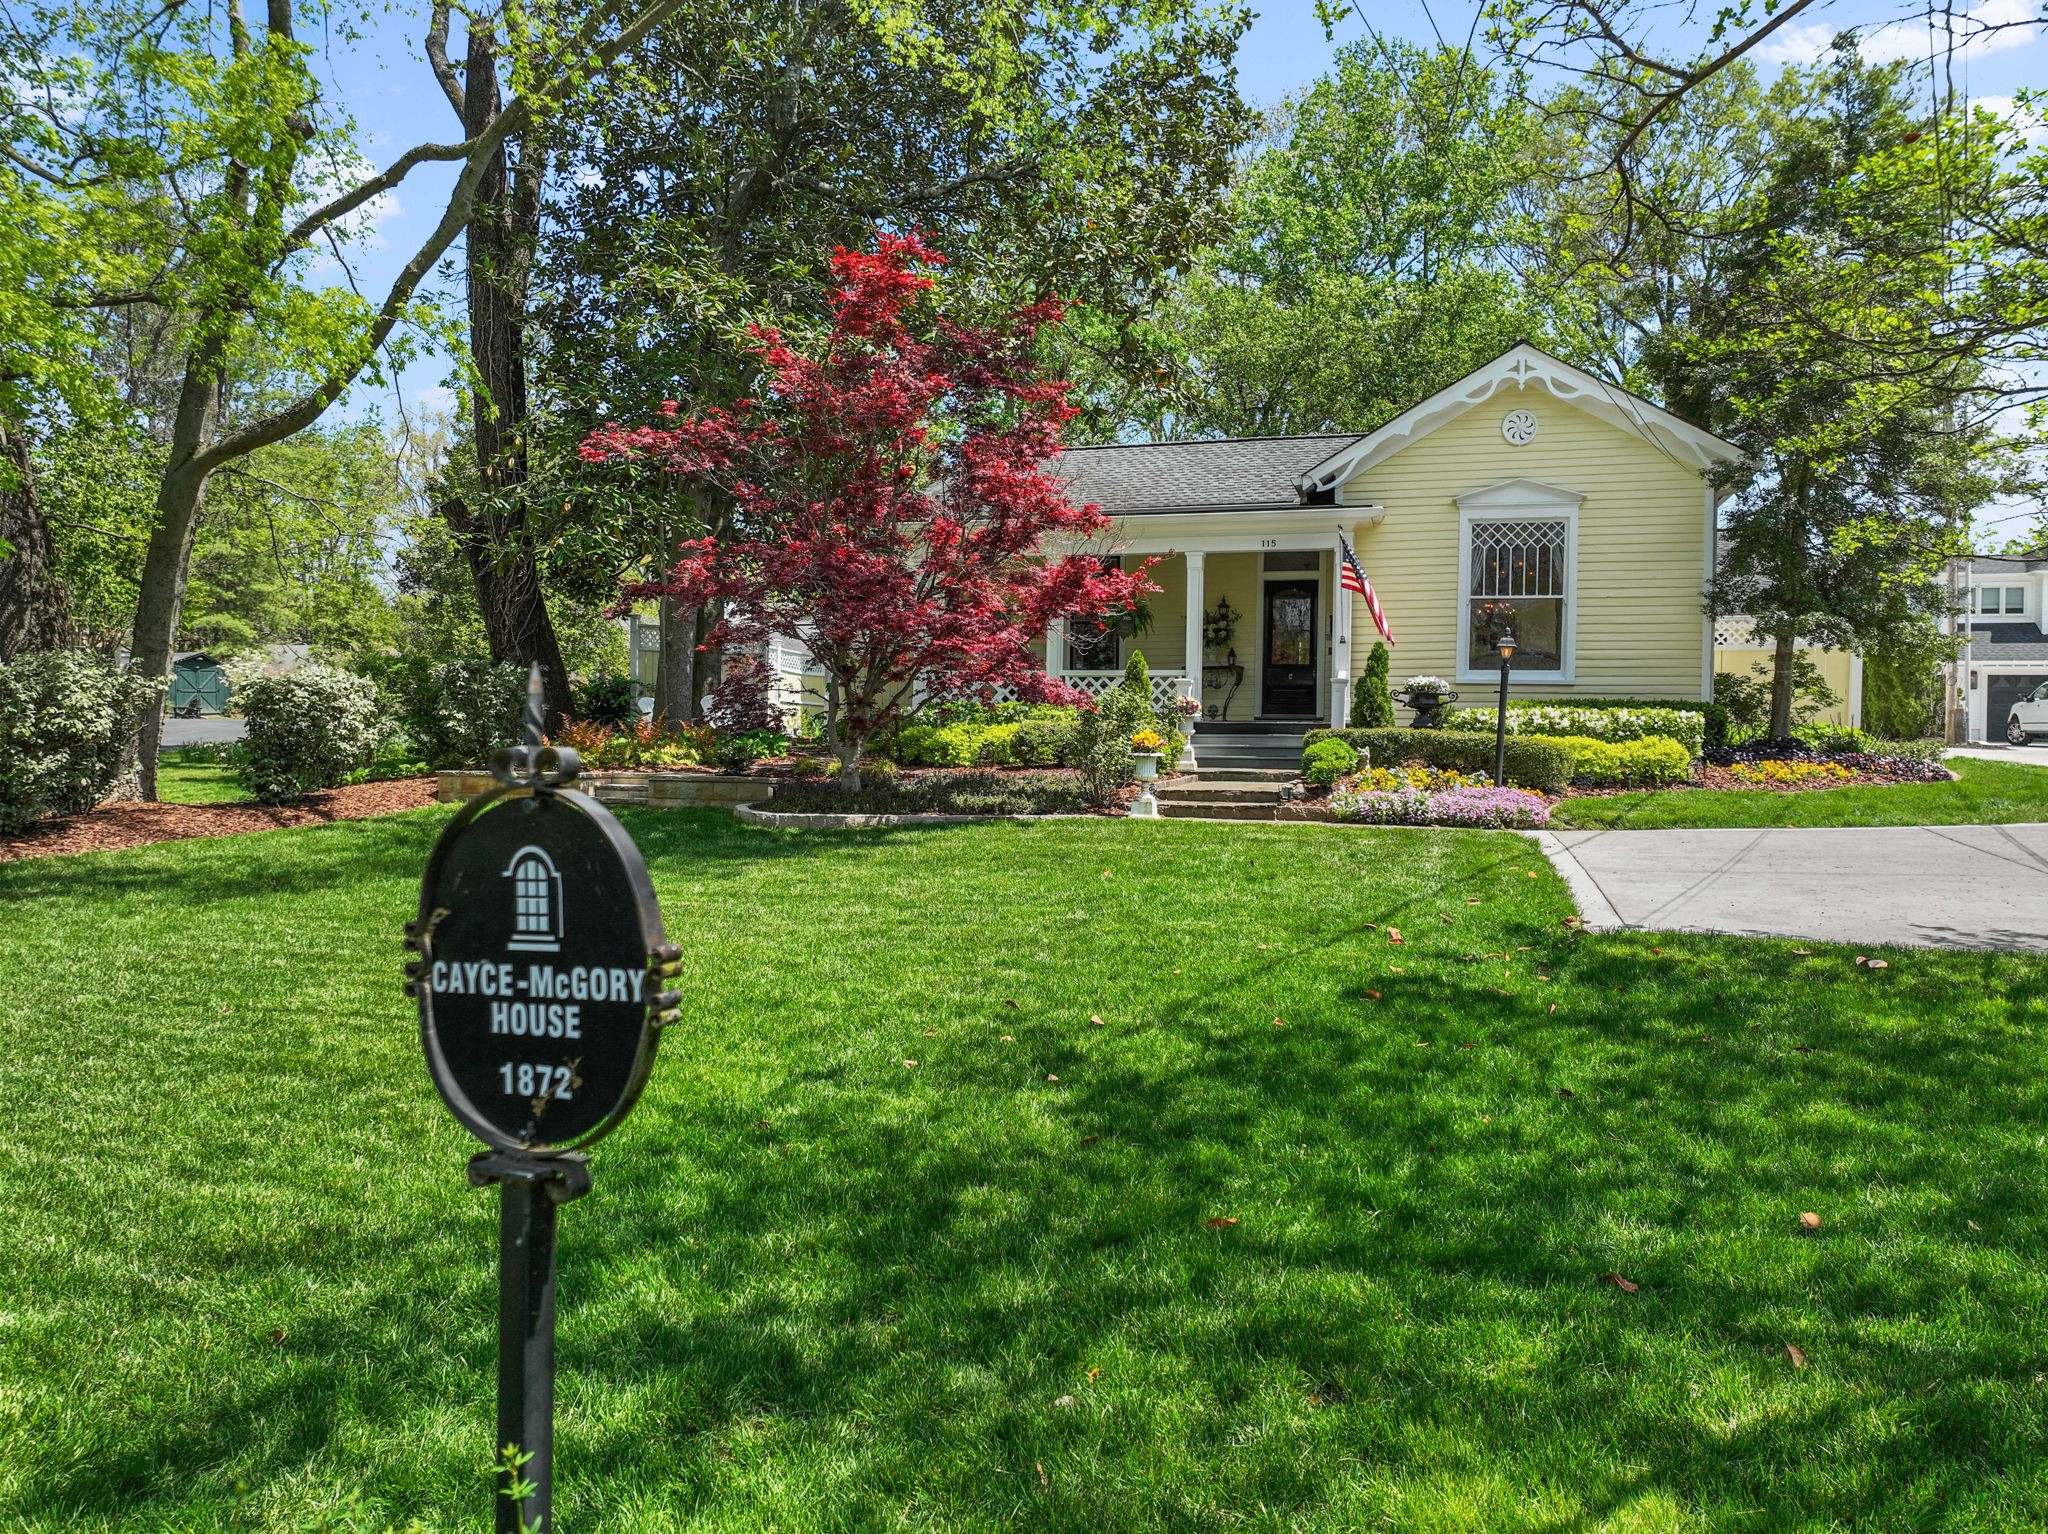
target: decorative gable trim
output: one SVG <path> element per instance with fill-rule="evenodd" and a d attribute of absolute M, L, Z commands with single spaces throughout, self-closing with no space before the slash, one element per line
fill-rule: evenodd
<path fill-rule="evenodd" d="M 1296 483 L 1303 494 L 1336 489 L 1442 426 L 1507 390 L 1539 389 L 1624 432 L 1639 436 L 1701 473 L 1741 459 L 1735 446 L 1623 389 L 1520 341 L 1505 353 L 1309 469 Z"/>
<path fill-rule="evenodd" d="M 1463 512 L 1499 512 L 1531 508 L 1554 509 L 1566 508 L 1577 509 L 1585 498 L 1583 493 L 1529 478 L 1513 478 L 1455 498 L 1455 503 Z"/>

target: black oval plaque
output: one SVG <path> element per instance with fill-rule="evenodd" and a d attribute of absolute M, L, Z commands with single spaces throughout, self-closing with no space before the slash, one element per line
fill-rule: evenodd
<path fill-rule="evenodd" d="M 651 1070 L 662 998 L 659 965 L 665 934 L 646 866 L 622 825 L 596 801 L 574 791 L 512 787 L 477 797 L 444 829 L 426 866 L 418 924 L 410 931 L 421 958 L 410 970 L 419 998 L 423 1044 L 436 1086 L 459 1122 L 488 1144 L 507 1150 L 554 1151 L 586 1144 L 609 1131 L 630 1111 Z"/>

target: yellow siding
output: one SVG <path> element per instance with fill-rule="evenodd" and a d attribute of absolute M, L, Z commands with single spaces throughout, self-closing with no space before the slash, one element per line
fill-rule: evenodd
<path fill-rule="evenodd" d="M 1237 615 L 1236 637 L 1214 655 L 1212 663 L 1222 665 L 1229 650 L 1235 649 L 1239 664 L 1245 668 L 1245 679 L 1230 699 L 1227 720 L 1251 720 L 1257 712 L 1258 662 L 1260 651 L 1260 556 L 1255 553 L 1212 553 L 1206 557 L 1204 575 L 1204 609 L 1213 609 L 1225 596 Z M 1221 706 L 1229 694 L 1229 681 L 1219 678 L 1223 685 L 1203 690 L 1204 707 Z"/>
<path fill-rule="evenodd" d="M 1852 694 L 1852 656 L 1849 651 L 1808 649 L 1798 652 L 1812 661 L 1829 688 L 1843 701 L 1835 707 L 1814 715 L 1815 721 L 1846 726 L 1850 724 L 1849 705 Z M 1759 667 L 1764 678 L 1770 676 L 1774 663 L 1774 651 L 1767 648 L 1741 647 L 1716 647 L 1714 671 L 1753 674 Z"/>
<path fill-rule="evenodd" d="M 1424 672 L 1456 678 L 1461 632 L 1459 498 L 1511 479 L 1528 478 L 1581 494 L 1572 620 L 1575 632 L 1575 682 L 1519 684 L 1516 696 L 1630 696 L 1699 698 L 1701 689 L 1707 513 L 1703 479 L 1646 440 L 1608 425 L 1541 390 L 1504 391 L 1346 483 L 1341 499 L 1385 508 L 1381 524 L 1359 526 L 1353 540 L 1398 641 L 1392 656 L 1393 681 Z M 1516 448 L 1502 439 L 1500 420 L 1517 407 L 1535 410 L 1541 427 L 1534 441 Z M 1353 645 L 1358 669 L 1378 636 L 1362 601 L 1354 601 Z M 1475 702 L 1479 684 L 1467 683 L 1463 702 Z"/>
<path fill-rule="evenodd" d="M 1142 651 L 1151 671 L 1179 672 L 1183 670 L 1186 576 L 1185 561 L 1177 555 L 1159 557 L 1147 573 L 1147 579 L 1160 589 L 1144 599 L 1153 621 L 1145 633 L 1124 642 L 1120 653 L 1126 662 L 1134 650 Z M 1141 564 L 1146 556 L 1127 557 L 1126 565 Z"/>

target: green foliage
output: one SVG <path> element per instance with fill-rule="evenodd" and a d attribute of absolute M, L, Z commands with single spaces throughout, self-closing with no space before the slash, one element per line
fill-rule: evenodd
<path fill-rule="evenodd" d="M 139 714 L 158 693 L 152 683 L 115 671 L 98 656 L 86 651 L 30 652 L 0 666 L 0 834 L 8 834 L 39 818 L 84 812 L 106 798 L 119 781 L 125 749 Z"/>
<path fill-rule="evenodd" d="M 1064 718 L 1034 719 L 1021 722 L 1012 741 L 1012 752 L 1018 765 L 1032 767 L 1051 767 L 1069 765 L 1076 751 L 1079 726 L 1071 710 Z"/>
<path fill-rule="evenodd" d="M 1126 664 L 1122 687 L 1146 702 L 1147 710 L 1151 710 L 1152 688 L 1149 666 L 1142 651 L 1134 647 Z"/>
<path fill-rule="evenodd" d="M 1942 734 L 1943 665 L 1951 658 L 1956 644 L 1930 622 L 1917 628 L 1907 628 L 1864 651 L 1862 713 L 1866 726 L 1877 735 L 1901 740 Z"/>
<path fill-rule="evenodd" d="M 1370 762 L 1387 768 L 1412 763 L 1474 775 L 1491 775 L 1494 763 L 1494 738 L 1464 730 L 1351 729 L 1313 729 L 1304 734 L 1304 753 L 1324 740 L 1339 739 L 1355 748 Z M 1570 779 L 1571 754 L 1549 742 L 1510 735 L 1506 743 L 1506 785 L 1554 793 Z"/>
<path fill-rule="evenodd" d="M 1659 735 L 1680 742 L 1694 757 L 1704 748 L 1705 721 L 1701 711 L 1657 705 L 1608 704 L 1597 705 L 1528 700 L 1509 706 L 1508 731 L 1510 735 L 1576 736 L 1616 742 Z M 1492 735 L 1497 725 L 1495 708 L 1462 708 L 1445 711 L 1444 726 L 1448 730 Z"/>
<path fill-rule="evenodd" d="M 1354 683 L 1350 724 L 1354 728 L 1379 729 L 1393 727 L 1397 721 L 1389 684 L 1390 658 L 1388 648 L 1384 642 L 1375 641 L 1363 672 Z"/>
<path fill-rule="evenodd" d="M 1260 150 L 1245 161 L 1227 203 L 1231 232 L 1170 288 L 1145 335 L 1160 365 L 1163 381 L 1104 375 L 1084 357 L 1074 374 L 1087 392 L 1114 397 L 1122 422 L 1181 435 L 1244 435 L 1370 429 L 1496 355 L 1521 335 L 1541 332 L 1540 304 L 1501 260 L 1501 251 L 1522 239 L 1517 183 L 1527 178 L 1534 115 L 1478 57 L 1453 47 L 1426 49 L 1378 37 L 1339 49 L 1332 69 L 1273 114 Z"/>
<path fill-rule="evenodd" d="M 386 728 L 375 685 L 370 679 L 314 663 L 278 676 L 242 675 L 236 678 L 236 699 L 248 729 L 236 775 L 259 803 L 282 803 L 340 785 L 372 764 Z"/>
<path fill-rule="evenodd" d="M 715 736 L 708 753 L 708 759 L 724 771 L 734 773 L 743 772 L 756 762 L 786 755 L 790 745 L 790 737 L 782 731 L 758 728 L 733 732 L 719 732 Z"/>
<path fill-rule="evenodd" d="M 1728 741 L 1732 743 L 1762 735 L 1769 725 L 1772 687 L 1772 666 L 1762 661 L 1753 664 L 1748 673 L 1716 672 L 1714 683 L 1715 702 L 1725 710 L 1729 721 Z M 1795 730 L 1823 711 L 1839 706 L 1842 700 L 1828 684 L 1806 651 L 1795 650 L 1792 667 L 1793 703 L 1790 717 Z"/>
<path fill-rule="evenodd" d="M 386 713 L 397 719 L 422 760 L 435 767 L 482 767 L 496 749 L 520 743 L 527 676 L 523 668 L 479 659 L 462 659 L 438 662 L 416 657 L 378 662 L 372 669 Z"/>
<path fill-rule="evenodd" d="M 1343 739 L 1326 738 L 1304 748 L 1302 777 L 1313 786 L 1329 788 L 1340 778 L 1358 771 L 1362 760 L 1360 751 Z"/>
<path fill-rule="evenodd" d="M 1570 756 L 1569 776 L 1572 782 L 1587 786 L 1654 786 L 1688 781 L 1692 771 L 1693 758 L 1682 743 L 1660 735 L 1610 741 L 1580 736 L 1529 735 L 1520 739 L 1553 745 Z"/>
<path fill-rule="evenodd" d="M 870 765 L 862 789 L 850 796 L 837 788 L 818 784 L 780 784 L 769 807 L 778 811 L 825 813 L 1004 815 L 1067 815 L 1083 813 L 1094 806 L 1083 779 L 1071 774 L 975 771 L 932 772 L 877 780 Z"/>
<path fill-rule="evenodd" d="M 1154 724 L 1150 702 L 1121 684 L 1100 698 L 1095 709 L 1083 709 L 1078 716 L 1072 764 L 1082 772 L 1090 802 L 1100 808 L 1114 804 L 1121 789 L 1136 778 L 1136 763 L 1130 737 Z"/>
<path fill-rule="evenodd" d="M 630 677 L 623 674 L 605 674 L 590 678 L 576 688 L 577 715 L 584 721 L 614 730 L 629 728 L 640 720 L 638 687 Z"/>

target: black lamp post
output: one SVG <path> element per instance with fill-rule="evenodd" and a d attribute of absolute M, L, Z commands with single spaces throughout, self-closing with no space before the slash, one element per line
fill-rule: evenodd
<path fill-rule="evenodd" d="M 1500 662 L 1500 685 L 1497 709 L 1494 783 L 1496 787 L 1504 786 L 1505 774 L 1506 715 L 1511 660 L 1515 652 L 1516 644 L 1512 633 L 1503 633 L 1495 643 Z"/>

